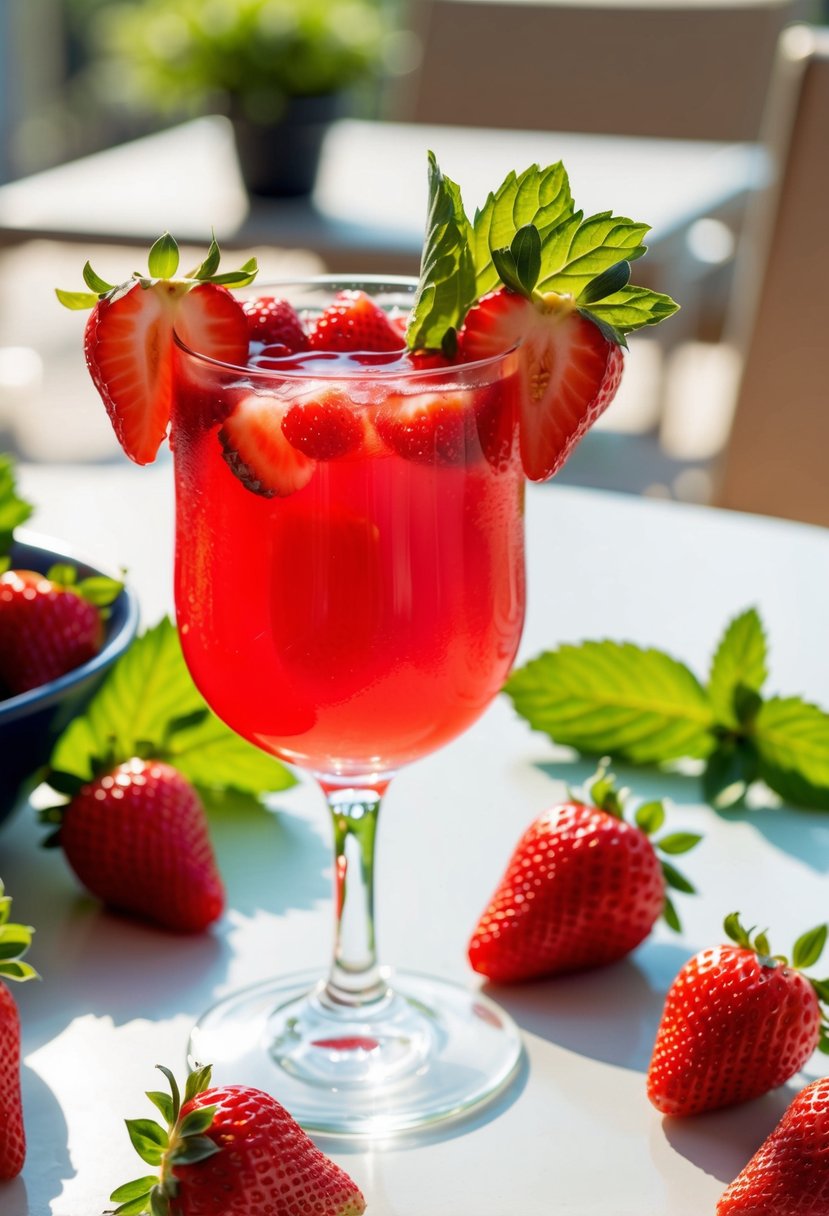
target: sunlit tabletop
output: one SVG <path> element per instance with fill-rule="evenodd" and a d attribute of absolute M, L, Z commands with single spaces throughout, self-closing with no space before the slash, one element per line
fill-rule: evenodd
<path fill-rule="evenodd" d="M 333 1141 L 319 1141 L 352 1174 L 367 1195 L 369 1216 L 693 1216 L 704 1216 L 777 1119 L 803 1078 L 748 1106 L 683 1122 L 661 1118 L 645 1098 L 644 1076 L 666 987 L 688 954 L 719 939 L 723 914 L 738 908 L 787 948 L 798 932 L 827 918 L 829 817 L 769 806 L 718 815 L 701 803 L 696 779 L 620 768 L 620 776 L 644 797 L 666 794 L 675 802 L 675 826 L 705 832 L 705 840 L 684 866 L 704 894 L 681 900 L 685 931 L 680 939 L 660 930 L 628 960 L 595 973 L 492 991 L 524 1029 L 526 1064 L 512 1089 L 473 1121 L 368 1150 Z M 16 990 L 23 1021 L 23 1089 L 30 1150 L 22 1177 L 0 1189 L 1 1216 L 86 1216 L 104 1209 L 111 1188 L 140 1172 L 121 1120 L 151 1112 L 142 1091 L 157 1087 L 153 1066 L 161 1061 L 180 1070 L 193 1017 L 224 992 L 275 972 L 326 964 L 332 930 L 326 812 L 311 782 L 303 781 L 264 810 L 211 811 L 212 829 L 229 896 L 229 911 L 210 934 L 185 940 L 107 914 L 82 894 L 58 852 L 40 850 L 33 811 L 24 806 L 0 832 L 0 869 L 20 919 L 38 926 L 30 956 L 44 979 Z M 752 603 L 761 610 L 771 641 L 771 688 L 828 703 L 829 535 L 813 528 L 671 504 L 550 486 L 528 493 L 529 612 L 522 650 L 525 658 L 565 640 L 608 637 L 659 645 L 703 672 L 726 619 Z M 466 939 L 523 828 L 591 768 L 526 728 L 503 697 L 462 738 L 398 775 L 381 820 L 379 855 L 380 948 L 386 960 L 478 985 L 465 960 Z M 169 464 L 142 470 L 121 465 L 22 469 L 22 488 L 39 504 L 36 525 L 93 559 L 128 568 L 149 624 L 171 607 L 172 501 Z"/>

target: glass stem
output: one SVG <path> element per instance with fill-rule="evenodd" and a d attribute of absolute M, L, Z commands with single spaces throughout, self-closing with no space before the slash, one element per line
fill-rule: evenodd
<path fill-rule="evenodd" d="M 332 817 L 334 840 L 334 888 L 335 934 L 334 956 L 328 978 L 320 999 L 331 1008 L 359 1008 L 382 1000 L 388 995 L 388 987 L 381 975 L 376 949 L 374 903 L 374 863 L 376 832 L 381 801 L 387 782 L 368 788 L 345 788 L 320 780 Z"/>

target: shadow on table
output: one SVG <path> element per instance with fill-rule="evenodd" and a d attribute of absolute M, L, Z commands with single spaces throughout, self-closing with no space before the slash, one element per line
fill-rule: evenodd
<path fill-rule="evenodd" d="M 658 799 L 668 799 L 679 806 L 704 805 L 699 775 L 673 772 L 665 772 L 653 767 L 636 766 L 621 762 L 612 761 L 610 766 L 619 786 L 629 788 L 635 800 L 648 801 Z M 573 753 L 573 759 L 541 760 L 535 762 L 535 767 L 556 781 L 561 782 L 578 792 L 594 777 L 598 764 L 598 758 L 580 756 Z"/>
<path fill-rule="evenodd" d="M 650 942 L 633 956 L 603 968 L 513 986 L 485 985 L 483 990 L 509 1013 L 523 1030 L 584 1056 L 643 1073 L 647 1070 L 668 987 L 691 952 L 685 947 L 668 943 Z"/>
<path fill-rule="evenodd" d="M 38 1128 L 36 1139 L 29 1131 L 26 1161 L 22 1175 L 9 1183 L 0 1184 L 0 1210 L 4 1216 L 26 1216 L 51 1210 L 51 1202 L 62 1193 L 65 1184 L 75 1173 L 68 1151 L 68 1130 L 64 1114 L 54 1094 L 34 1070 L 24 1064 L 21 1068 L 21 1089 L 26 1129 Z"/>
<path fill-rule="evenodd" d="M 661 1129 L 672 1148 L 680 1155 L 702 1170 L 726 1184 L 733 1180 L 777 1124 L 800 1087 L 796 1084 L 783 1087 L 756 1100 L 740 1106 L 683 1119 L 667 1116 L 661 1119 Z"/>

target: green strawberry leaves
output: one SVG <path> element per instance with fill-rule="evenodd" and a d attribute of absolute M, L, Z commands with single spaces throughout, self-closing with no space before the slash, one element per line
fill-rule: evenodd
<path fill-rule="evenodd" d="M 30 946 L 34 929 L 30 926 L 9 922 L 12 900 L 6 893 L 2 879 L 0 879 L 0 979 L 21 982 L 39 977 L 35 969 L 28 963 L 22 961 Z"/>
<path fill-rule="evenodd" d="M 705 799 L 718 810 L 740 805 L 752 785 L 759 780 L 788 803 L 809 809 L 829 810 L 829 712 L 799 697 L 762 696 L 767 674 L 767 638 L 757 610 L 751 607 L 730 621 L 714 653 L 707 684 L 703 685 L 686 665 L 662 651 L 614 641 L 587 641 L 545 653 L 514 670 L 503 689 L 532 728 L 548 733 L 554 741 L 587 754 L 610 755 L 635 764 L 671 764 L 688 758 L 706 761 L 701 783 Z"/>
<path fill-rule="evenodd" d="M 237 790 L 254 796 L 291 787 L 295 779 L 280 763 L 234 733 L 211 712 L 193 682 L 183 658 L 176 628 L 165 618 L 138 638 L 115 666 L 82 715 L 72 721 L 54 748 L 48 782 L 59 792 L 71 796 L 81 785 L 100 773 L 135 756 L 167 760 L 196 786 Z"/>
<path fill-rule="evenodd" d="M 125 1121 L 131 1143 L 143 1161 L 159 1170 L 158 1174 L 141 1177 L 116 1188 L 109 1199 L 118 1204 L 111 1216 L 169 1216 L 170 1200 L 176 1195 L 177 1183 L 172 1170 L 174 1166 L 199 1162 L 221 1151 L 221 1146 L 204 1134 L 211 1126 L 217 1107 L 213 1105 L 206 1105 L 190 1112 L 181 1119 L 182 1102 L 179 1088 L 173 1073 L 164 1066 L 157 1065 L 170 1084 L 170 1094 L 149 1090 L 146 1095 L 161 1113 L 166 1123 L 166 1128 L 151 1119 L 134 1119 Z M 185 1089 L 184 1103 L 210 1087 L 211 1070 L 209 1066 L 189 1073 Z"/>
<path fill-rule="evenodd" d="M 471 304 L 502 284 L 527 297 L 550 292 L 572 295 L 609 339 L 625 345 L 625 334 L 646 325 L 658 324 L 678 308 L 668 296 L 628 284 L 631 262 L 646 253 L 644 239 L 649 226 L 605 212 L 587 218 L 575 208 L 566 170 L 560 162 L 543 169 L 534 164 L 518 175 L 512 171 L 469 222 L 458 186 L 441 173 L 433 153 L 429 152 L 429 212 L 419 284 L 407 333 L 409 348 L 445 349 L 446 337 L 459 329 Z"/>
<path fill-rule="evenodd" d="M 67 291 L 56 287 L 55 293 L 60 303 L 70 310 L 83 310 L 93 308 L 102 298 L 120 296 L 138 281 L 144 287 L 149 287 L 159 280 L 175 279 L 180 263 L 180 253 L 177 241 L 166 231 L 153 244 L 148 255 L 148 275 L 136 271 L 124 284 L 116 285 L 110 284 L 95 272 L 87 260 L 82 275 L 89 292 Z M 214 235 L 206 257 L 196 269 L 180 277 L 189 287 L 201 282 L 240 287 L 251 283 L 259 271 L 256 258 L 251 258 L 235 271 L 218 273 L 221 254 Z"/>
<path fill-rule="evenodd" d="M 0 453 L 0 560 L 10 552 L 15 529 L 29 519 L 33 510 L 32 505 L 20 496 L 17 491 L 14 462 L 11 456 Z M 0 573 L 4 572 L 0 566 Z"/>

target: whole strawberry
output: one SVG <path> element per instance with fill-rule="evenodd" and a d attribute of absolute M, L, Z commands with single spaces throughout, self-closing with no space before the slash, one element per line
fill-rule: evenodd
<path fill-rule="evenodd" d="M 742 1171 L 723 1194 L 717 1206 L 716 1216 L 825 1216 L 829 1211 L 829 1078 L 821 1078 L 812 1082 L 799 1093 L 784 1114 L 781 1120 Z"/>
<path fill-rule="evenodd" d="M 829 1045 L 821 1026 L 820 996 L 829 993 L 828 982 L 809 980 L 798 968 L 812 965 L 820 956 L 828 933 L 825 925 L 805 934 L 795 943 L 792 966 L 782 955 L 772 955 L 765 933 L 758 933 L 753 941 L 735 913 L 726 918 L 725 931 L 732 942 L 697 953 L 683 966 L 668 992 L 648 1072 L 647 1090 L 650 1100 L 662 1113 L 678 1116 L 691 1115 L 751 1100 L 783 1084 L 802 1067 L 819 1045 L 825 1051 Z"/>
<path fill-rule="evenodd" d="M 323 311 L 310 332 L 308 340 L 311 349 L 327 351 L 356 351 L 379 352 L 403 350 L 404 339 L 399 328 L 394 325 L 382 308 L 363 291 L 347 290 L 339 293 L 331 305 Z"/>
<path fill-rule="evenodd" d="M 26 1148 L 20 1089 L 20 1026 L 17 1008 L 9 990 L 4 983 L 0 982 L 0 1181 L 18 1176 L 24 1164 Z M 38 976 L 30 964 L 20 961 L 29 947 L 33 930 L 29 927 L 8 922 L 12 900 L 4 893 L 3 883 L 0 879 L 0 978 L 21 982 Z"/>
<path fill-rule="evenodd" d="M 47 575 L 29 570 L 8 570 L 0 576 L 0 680 L 13 695 L 23 693 L 66 674 L 94 657 L 103 645 L 105 610 L 122 591 L 122 584 L 114 580 L 98 577 L 77 581 L 77 571 L 71 566 L 59 565 L 51 568 Z"/>
<path fill-rule="evenodd" d="M 602 768 L 590 789 L 590 801 L 571 801 L 548 810 L 531 825 L 519 842 L 503 878 L 472 935 L 468 951 L 471 967 L 495 982 L 508 983 L 608 964 L 628 954 L 645 939 L 662 913 L 672 928 L 679 928 L 676 912 L 666 894 L 666 885 L 692 893 L 693 887 L 668 863 L 659 859 L 656 850 L 677 854 L 691 849 L 701 838 L 688 833 L 671 834 L 652 843 L 648 835 L 660 829 L 666 816 L 661 802 L 639 806 L 633 823 L 625 820 L 623 798 Z"/>
<path fill-rule="evenodd" d="M 224 905 L 224 890 L 211 845 L 203 805 L 193 786 L 167 762 L 135 758 L 106 770 L 90 782 L 63 782 L 63 790 L 72 794 L 67 805 L 42 813 L 47 822 L 59 821 L 59 827 L 47 843 L 61 846 L 71 867 L 86 888 L 111 908 L 136 915 L 178 932 L 199 932 L 221 916 Z"/>
<path fill-rule="evenodd" d="M 211 1088 L 209 1066 L 189 1075 L 182 1104 L 176 1080 L 168 1069 L 160 1068 L 170 1083 L 171 1095 L 153 1092 L 148 1095 L 167 1120 L 167 1129 L 149 1120 L 127 1120 L 129 1134 L 142 1159 L 160 1170 L 158 1180 L 147 1176 L 118 1188 L 110 1197 L 120 1205 L 114 1211 L 131 1216 L 152 1212 L 152 1216 L 272 1216 L 362 1216 L 366 1202 L 353 1180 L 314 1145 L 307 1135 L 275 1099 L 261 1090 L 239 1085 Z"/>

